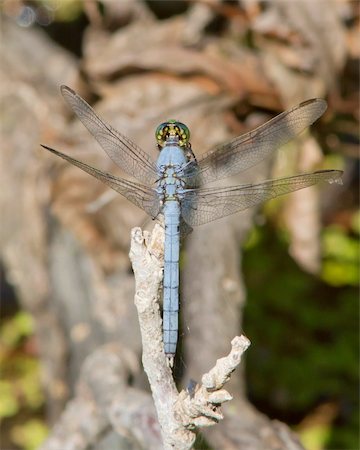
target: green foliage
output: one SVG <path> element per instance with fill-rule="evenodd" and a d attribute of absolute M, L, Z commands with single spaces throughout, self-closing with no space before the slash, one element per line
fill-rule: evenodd
<path fill-rule="evenodd" d="M 48 432 L 47 428 L 43 422 L 37 419 L 31 419 L 26 422 L 22 425 L 18 425 L 13 428 L 11 433 L 13 441 L 23 449 L 26 450 L 33 450 L 37 449 L 47 436 Z"/>
<path fill-rule="evenodd" d="M 325 258 L 323 266 L 322 277 L 327 283 L 335 286 L 350 285 L 358 285 L 359 281 L 359 257 L 360 251 L 358 235 L 359 233 L 359 214 L 354 214 L 352 222 L 354 231 L 358 234 L 356 237 L 347 234 L 345 230 L 339 226 L 333 226 L 329 227 L 325 230 L 323 238 L 324 256 Z"/>
<path fill-rule="evenodd" d="M 350 450 L 360 448 L 358 440 L 359 430 L 359 424 L 360 420 L 359 413 L 359 409 L 356 409 L 349 419 L 349 423 L 345 425 L 336 427 L 332 429 L 332 433 L 330 439 L 331 445 L 331 449 L 337 450 L 342 449 Z M 349 432 L 350 429 L 353 430 L 353 434 Z"/>
<path fill-rule="evenodd" d="M 0 396 L 1 400 L 0 405 L 0 418 L 5 417 L 9 417 L 15 415 L 19 410 L 19 404 L 14 394 L 13 386 L 11 382 L 6 380 L 0 380 Z"/>
<path fill-rule="evenodd" d="M 5 321 L 1 327 L 0 338 L 0 342 L 9 350 L 15 347 L 19 343 L 21 339 L 30 335 L 33 333 L 33 322 L 32 317 L 28 314 L 24 312 L 20 311 L 14 316 L 11 320 Z"/>
<path fill-rule="evenodd" d="M 55 15 L 55 20 L 61 22 L 70 22 L 75 20 L 79 17 L 82 12 L 83 6 L 81 0 L 60 0 L 62 1 L 54 0 L 42 0 L 38 2 L 41 3 L 49 9 L 54 11 Z"/>
<path fill-rule="evenodd" d="M 5 438 L 10 439 L 22 449 L 29 450 L 36 449 L 44 438 L 47 429 L 43 421 L 36 419 L 25 420 L 29 417 L 33 417 L 42 410 L 44 403 L 40 382 L 40 365 L 35 353 L 36 347 L 33 335 L 33 322 L 31 316 L 23 311 L 19 311 L 11 318 L 3 319 L 0 329 L 0 363 L 2 368 L 0 386 L 0 421 L 7 421 L 6 429 L 10 434 Z"/>
<path fill-rule="evenodd" d="M 322 450 L 331 437 L 331 427 L 327 424 L 316 424 L 313 426 L 309 427 L 305 430 L 299 433 L 300 439 L 302 444 L 306 449 L 310 450 Z"/>
<path fill-rule="evenodd" d="M 360 209 L 353 214 L 351 222 L 351 227 L 354 233 L 356 233 L 359 237 L 360 233 Z"/>
<path fill-rule="evenodd" d="M 288 255 L 285 235 L 279 236 L 278 232 L 268 225 L 262 229 L 257 229 L 250 238 L 244 256 L 244 274 L 248 292 L 248 302 L 245 312 L 244 330 L 253 343 L 247 355 L 247 376 L 251 399 L 266 413 L 295 425 L 323 400 L 332 401 L 339 405 L 338 420 L 343 422 L 342 426 L 331 424 L 318 427 L 306 439 L 328 440 L 327 448 L 338 449 L 358 448 L 358 435 L 352 417 L 357 408 L 356 398 L 358 374 L 358 307 L 357 290 L 352 286 L 335 287 L 334 285 L 303 272 Z M 336 239 L 341 239 L 341 253 L 336 243 L 336 257 L 339 264 L 344 264 L 350 260 L 352 264 L 356 264 L 353 243 L 342 229 L 340 237 L 336 229 Z M 327 240 L 334 230 L 329 228 L 324 232 Z M 334 253 L 334 245 L 329 246 Z"/>

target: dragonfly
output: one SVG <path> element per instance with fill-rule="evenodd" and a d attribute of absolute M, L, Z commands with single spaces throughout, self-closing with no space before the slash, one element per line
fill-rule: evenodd
<path fill-rule="evenodd" d="M 245 184 L 227 187 L 206 187 L 206 184 L 237 174 L 257 164 L 309 126 L 323 114 L 328 106 L 323 99 L 313 99 L 305 101 L 291 109 L 282 113 L 255 129 L 209 151 L 197 159 L 191 147 L 189 127 L 176 120 L 169 120 L 160 124 L 156 129 L 155 136 L 159 152 L 156 162 L 144 151 L 127 137 L 113 128 L 97 115 L 90 105 L 70 88 L 64 85 L 60 88 L 65 101 L 115 164 L 137 181 L 121 178 L 88 165 L 46 145 L 41 146 L 81 169 L 101 181 L 147 213 L 153 220 L 162 218 L 165 231 L 163 285 L 163 339 L 165 355 L 172 361 L 175 356 L 178 338 L 180 233 L 189 233 L 192 228 L 246 209 L 273 198 L 314 185 L 320 182 L 341 183 L 342 172 L 338 170 L 325 170 L 288 177 L 269 180 L 254 184 Z"/>

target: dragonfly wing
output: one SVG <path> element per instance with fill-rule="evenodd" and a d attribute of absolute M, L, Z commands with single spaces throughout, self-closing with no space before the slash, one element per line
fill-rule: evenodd
<path fill-rule="evenodd" d="M 128 174 L 140 180 L 151 184 L 158 179 L 155 165 L 149 156 L 139 147 L 128 138 L 117 131 L 98 117 L 90 105 L 71 89 L 64 85 L 61 88 L 61 92 L 66 102 L 72 109 L 83 124 L 94 137 L 112 160 L 116 164 Z"/>
<path fill-rule="evenodd" d="M 259 204 L 267 200 L 316 184 L 322 181 L 326 181 L 330 183 L 336 182 L 341 183 L 341 178 L 342 172 L 335 170 L 317 171 L 317 172 L 272 180 L 265 181 L 261 183 L 222 188 L 218 188 L 196 189 L 187 191 L 184 195 L 181 205 L 182 216 L 185 222 L 191 226 L 197 226 L 235 213 L 248 208 Z"/>
<path fill-rule="evenodd" d="M 199 166 L 197 162 L 198 161 L 193 160 L 186 164 L 184 168 L 183 169 L 183 178 L 187 180 L 187 184 L 193 185 L 191 184 L 198 179 L 196 178 L 199 173 Z"/>
<path fill-rule="evenodd" d="M 193 228 L 186 223 L 182 218 L 180 221 L 180 234 L 181 238 L 185 238 L 187 236 L 192 232 Z"/>
<path fill-rule="evenodd" d="M 327 107 L 326 101 L 320 99 L 312 99 L 302 103 L 290 110 L 282 113 L 254 130 L 236 138 L 225 144 L 205 154 L 199 161 L 200 170 L 197 179 L 198 183 L 202 184 L 233 175 L 252 167 L 271 154 L 278 148 L 290 140 L 314 122 L 323 114 Z"/>
<path fill-rule="evenodd" d="M 75 159 L 52 148 L 42 145 L 46 149 L 83 170 L 94 177 L 98 179 L 116 191 L 121 194 L 131 202 L 142 209 L 154 219 L 158 214 L 160 209 L 160 204 L 158 194 L 155 190 L 144 185 L 120 178 L 101 171 Z"/>

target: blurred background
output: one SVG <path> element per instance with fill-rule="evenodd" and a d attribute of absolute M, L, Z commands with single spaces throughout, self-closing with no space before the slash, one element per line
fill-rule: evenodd
<path fill-rule="evenodd" d="M 310 188 L 195 230 L 184 243 L 181 260 L 181 344 L 174 371 L 180 389 L 192 378 L 199 382 L 202 374 L 229 351 L 231 338 L 242 332 L 251 340 L 243 370 L 235 372 L 228 388 L 235 400 L 226 409 L 224 422 L 200 434 L 195 447 L 199 449 L 256 449 L 289 448 L 280 437 L 296 432 L 306 450 L 355 450 L 360 448 L 358 429 L 358 309 L 360 215 L 359 210 L 359 2 L 347 0 L 295 1 L 290 2 L 246 0 L 134 1 L 32 1 L 2 0 L 1 5 L 1 194 L 1 249 L 0 393 L 1 449 L 33 450 L 49 437 L 42 448 L 64 449 L 72 441 L 75 449 L 127 449 L 160 448 L 149 389 L 141 365 L 141 345 L 133 299 L 134 283 L 128 253 L 132 226 L 153 227 L 141 211 L 91 177 L 40 149 L 39 143 L 50 145 L 96 167 L 121 175 L 62 100 L 58 87 L 65 83 L 77 91 L 106 120 L 156 158 L 155 126 L 171 117 L 188 124 L 195 155 L 251 129 L 304 100 L 315 97 L 327 99 L 328 111 L 312 128 L 277 152 L 276 157 L 225 182 L 230 185 L 328 168 L 344 170 L 343 186 L 331 185 Z M 154 425 L 142 442 L 133 421 L 126 427 L 122 414 L 110 414 L 112 396 L 120 396 L 130 388 L 140 394 L 143 403 L 126 404 L 128 409 L 141 410 Z"/>

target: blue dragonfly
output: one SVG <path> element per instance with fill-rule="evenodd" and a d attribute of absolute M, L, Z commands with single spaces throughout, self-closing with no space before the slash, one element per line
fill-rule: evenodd
<path fill-rule="evenodd" d="M 190 232 L 193 227 L 230 215 L 268 200 L 324 181 L 341 183 L 342 172 L 337 170 L 326 170 L 289 177 L 265 181 L 255 184 L 249 184 L 227 187 L 203 187 L 208 183 L 239 173 L 257 164 L 310 125 L 323 114 L 327 106 L 323 99 L 311 99 L 300 104 L 292 109 L 282 113 L 254 130 L 233 139 L 229 142 L 206 153 L 197 160 L 191 148 L 189 128 L 181 122 L 170 120 L 159 125 L 155 134 L 158 147 L 160 152 L 156 163 L 140 148 L 128 138 L 114 129 L 98 116 L 88 103 L 67 86 L 61 86 L 61 92 L 66 102 L 112 160 L 129 175 L 141 181 L 140 183 L 115 176 L 97 169 L 47 146 L 43 147 L 98 179 L 142 209 L 154 219 L 163 216 L 165 232 L 163 293 L 163 338 L 165 355 L 172 360 L 175 355 L 178 337 L 179 285 L 179 262 L 180 234 Z"/>

